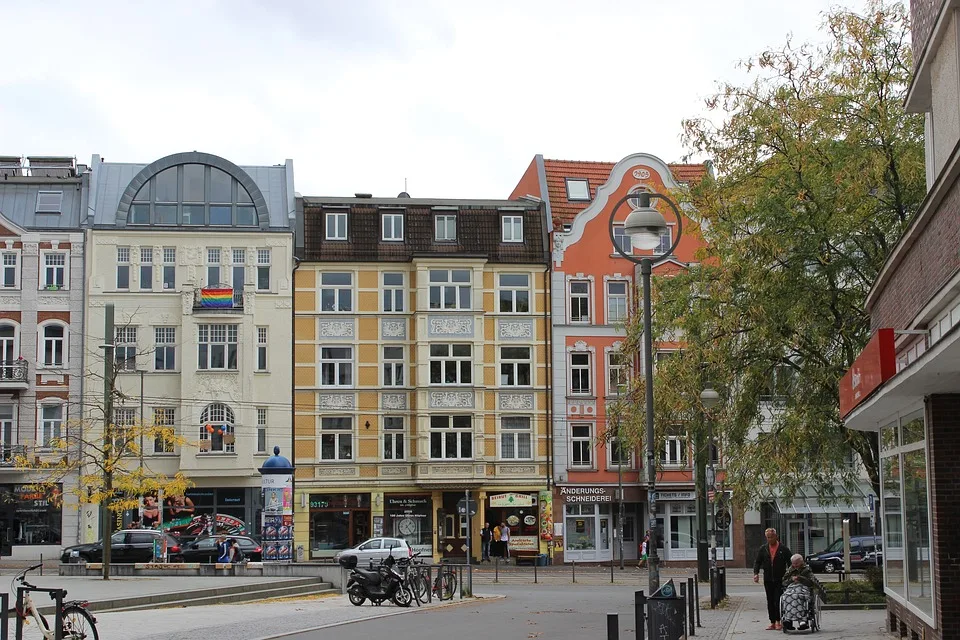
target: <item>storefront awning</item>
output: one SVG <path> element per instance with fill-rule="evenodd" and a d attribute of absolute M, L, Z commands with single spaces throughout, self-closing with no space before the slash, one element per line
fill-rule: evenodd
<path fill-rule="evenodd" d="M 868 515 L 872 513 L 869 496 L 873 493 L 866 485 L 859 485 L 853 494 L 842 492 L 839 488 L 835 498 L 822 500 L 809 487 L 805 490 L 801 489 L 792 500 L 777 498 L 776 503 L 779 513 L 783 515 L 815 515 L 844 514 L 855 513 L 861 515 Z"/>

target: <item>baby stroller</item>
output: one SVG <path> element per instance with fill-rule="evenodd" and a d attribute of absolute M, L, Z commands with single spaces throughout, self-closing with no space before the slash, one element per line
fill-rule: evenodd
<path fill-rule="evenodd" d="M 821 601 L 818 591 L 800 582 L 793 582 L 786 587 L 780 599 L 780 605 L 782 629 L 785 633 L 792 631 L 808 631 L 813 632 L 821 630 Z"/>

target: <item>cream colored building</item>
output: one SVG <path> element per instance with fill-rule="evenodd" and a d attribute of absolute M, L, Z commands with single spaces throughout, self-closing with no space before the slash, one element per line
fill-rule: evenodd
<path fill-rule="evenodd" d="M 107 163 L 93 157 L 87 240 L 85 368 L 87 372 L 84 396 L 90 418 L 103 403 L 104 308 L 109 303 L 115 306 L 115 355 L 120 369 L 116 385 L 125 398 L 115 406 L 115 423 L 153 422 L 172 425 L 191 445 L 173 448 L 161 442 L 144 443 L 144 465 L 168 475 L 182 470 L 195 485 L 186 495 L 184 518 L 211 515 L 225 529 L 259 534 L 262 505 L 258 469 L 277 444 L 287 454 L 291 441 L 291 376 L 293 235 L 295 210 L 292 162 L 268 167 L 240 167 L 217 156 L 194 152 L 167 156 L 148 165 Z M 88 540 L 98 539 L 96 509 L 85 507 L 80 519 Z M 187 526 L 185 533 L 197 533 L 195 524 Z M 165 511 L 165 521 L 172 519 L 173 511 Z"/>

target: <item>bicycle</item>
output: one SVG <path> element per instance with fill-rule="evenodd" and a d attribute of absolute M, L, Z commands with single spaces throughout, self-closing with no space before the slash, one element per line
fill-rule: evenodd
<path fill-rule="evenodd" d="M 438 568 L 438 572 L 433 584 L 433 592 L 441 601 L 453 599 L 457 586 L 457 579 L 455 571 L 450 567 L 442 568 Z"/>
<path fill-rule="evenodd" d="M 53 598 L 56 591 L 62 591 L 63 596 L 66 596 L 66 590 L 40 588 L 26 581 L 26 574 L 41 567 L 43 563 L 27 568 L 16 575 L 11 583 L 11 593 L 17 593 L 17 583 L 24 587 L 22 604 L 16 608 L 16 614 L 22 621 L 24 638 L 34 637 L 38 639 L 55 640 L 56 633 L 43 614 L 38 611 L 30 595 L 31 590 L 46 591 Z M 74 600 L 61 602 L 61 636 L 63 640 L 99 640 L 95 617 L 87 610 L 89 605 L 87 601 Z M 31 618 L 36 622 L 36 626 L 31 628 Z"/>

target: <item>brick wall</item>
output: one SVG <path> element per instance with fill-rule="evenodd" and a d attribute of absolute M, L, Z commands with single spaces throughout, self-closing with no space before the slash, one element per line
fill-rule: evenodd
<path fill-rule="evenodd" d="M 933 28 L 934 22 L 945 0 L 910 0 L 911 16 L 912 43 L 914 54 L 914 65 L 916 66 Z"/>
<path fill-rule="evenodd" d="M 960 457 L 960 394 L 930 396 L 927 407 L 928 441 L 928 471 L 930 475 L 931 494 L 930 498 L 933 517 L 932 551 L 936 569 L 937 617 L 941 629 L 950 629 L 955 633 L 960 627 L 960 548 L 956 541 L 956 533 L 960 528 L 960 466 L 957 462 Z"/>
<path fill-rule="evenodd" d="M 960 243 L 960 183 L 954 183 L 927 225 L 879 294 L 870 311 L 872 331 L 884 327 L 903 330 L 926 303 L 937 293 L 960 266 L 960 253 L 956 250 Z"/>

